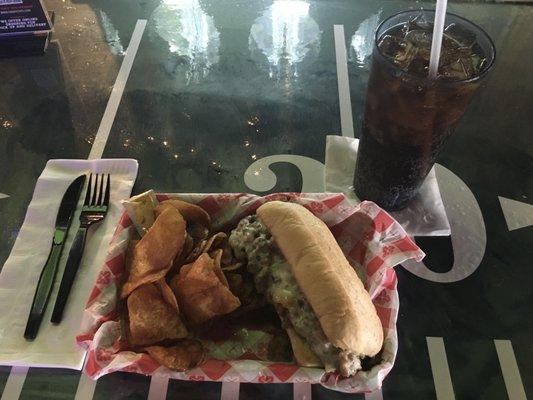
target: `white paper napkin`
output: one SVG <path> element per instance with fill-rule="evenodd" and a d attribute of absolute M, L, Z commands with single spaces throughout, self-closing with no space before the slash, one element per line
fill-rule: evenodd
<path fill-rule="evenodd" d="M 132 159 L 102 159 L 100 160 L 49 160 L 38 180 L 22 226 L 10 255 L 0 272 L 0 365 L 13 365 L 70 368 L 81 370 L 85 354 L 76 344 L 75 337 L 79 330 L 83 310 L 94 281 L 107 253 L 107 247 L 122 211 L 121 200 L 129 197 L 137 175 L 138 165 L 137 161 Z M 69 249 L 79 224 L 79 214 L 85 196 L 83 191 L 71 225 L 56 278 L 55 285 L 36 339 L 31 342 L 25 340 L 23 334 L 40 274 L 50 251 L 56 216 L 63 195 L 70 183 L 78 176 L 90 172 L 111 174 L 110 210 L 102 223 L 90 229 L 82 261 L 69 297 L 62 322 L 58 325 L 51 324 L 50 319 Z"/>
<path fill-rule="evenodd" d="M 433 168 L 422 185 L 419 193 L 404 210 L 390 213 L 403 227 L 410 236 L 447 236 L 451 233 L 449 224 L 440 193 L 435 173 Z M 359 201 L 353 190 L 353 181 L 359 140 L 352 138 L 334 135 L 328 135 L 326 143 L 325 168 L 325 187 L 327 192 L 342 192 L 350 199 L 358 203 Z"/>

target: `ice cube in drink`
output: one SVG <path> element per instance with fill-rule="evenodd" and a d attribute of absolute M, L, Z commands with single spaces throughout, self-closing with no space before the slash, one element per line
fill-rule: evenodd
<path fill-rule="evenodd" d="M 402 25 L 393 27 L 379 39 L 378 46 L 379 52 L 404 71 L 422 77 L 426 77 L 428 72 L 433 29 L 433 24 L 418 16 L 416 18 Z M 441 79 L 463 80 L 471 78 L 480 72 L 486 60 L 484 52 L 477 42 L 474 34 L 455 22 L 446 25 L 444 30 L 438 74 Z"/>

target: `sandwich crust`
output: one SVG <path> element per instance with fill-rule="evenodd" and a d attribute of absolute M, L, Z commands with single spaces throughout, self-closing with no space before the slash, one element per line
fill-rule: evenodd
<path fill-rule="evenodd" d="M 303 206 L 293 203 L 273 201 L 258 207 L 257 214 L 269 230 L 281 251 L 291 267 L 294 277 L 316 315 L 326 336 L 334 346 L 354 353 L 359 356 L 374 356 L 381 350 L 383 343 L 383 328 L 369 295 L 356 273 L 345 257 L 328 227 Z"/>

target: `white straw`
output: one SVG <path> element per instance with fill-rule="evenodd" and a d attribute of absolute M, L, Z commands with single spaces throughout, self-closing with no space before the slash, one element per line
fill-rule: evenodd
<path fill-rule="evenodd" d="M 438 70 L 443 34 L 444 25 L 446 13 L 447 4 L 447 0 L 437 0 L 435 16 L 431 50 L 429 68 L 429 77 L 432 79 L 436 78 Z"/>

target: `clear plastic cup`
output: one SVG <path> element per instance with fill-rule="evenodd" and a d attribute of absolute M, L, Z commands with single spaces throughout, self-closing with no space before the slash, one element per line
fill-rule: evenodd
<path fill-rule="evenodd" d="M 415 10 L 402 12 L 392 16 L 381 23 L 376 32 L 370 76 L 368 85 L 362 134 L 359 145 L 354 181 L 355 192 L 361 200 L 372 200 L 388 211 L 403 209 L 416 194 L 439 154 L 444 144 L 467 107 L 480 82 L 493 66 L 495 59 L 495 48 L 491 39 L 480 27 L 465 19 L 452 14 L 446 14 L 445 27 L 454 24 L 453 28 L 465 30 L 475 41 L 484 54 L 485 60 L 478 72 L 464 79 L 456 76 L 443 76 L 447 71 L 442 69 L 443 64 L 455 56 L 451 52 L 445 56 L 441 51 L 440 75 L 433 81 L 423 73 L 426 67 L 420 65 L 412 72 L 401 66 L 380 50 L 378 43 L 387 35 L 422 15 L 425 21 L 434 21 L 434 11 Z M 405 55 L 401 54 L 401 60 L 405 60 Z"/>

